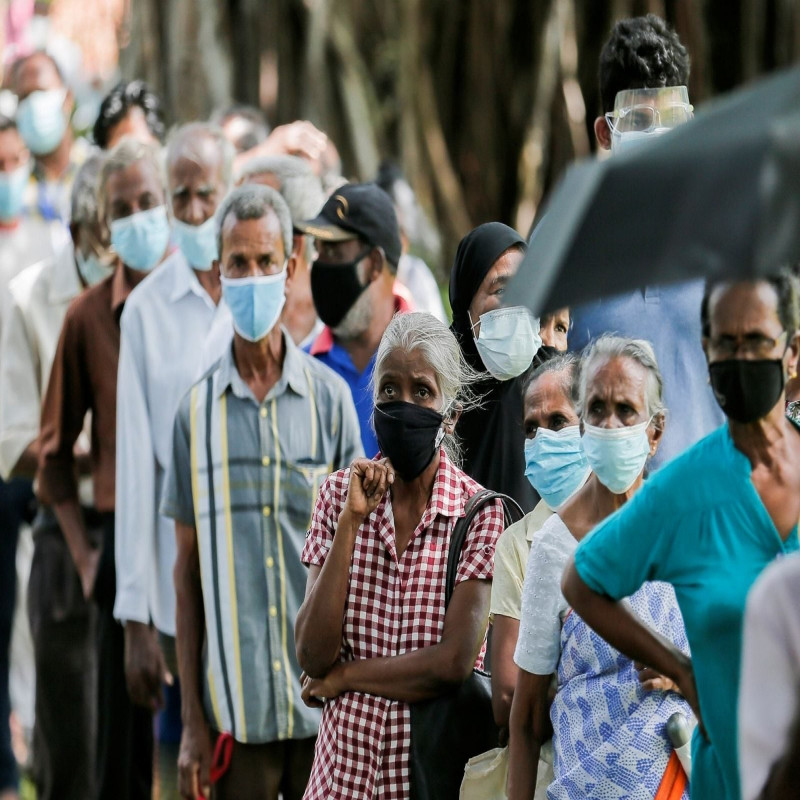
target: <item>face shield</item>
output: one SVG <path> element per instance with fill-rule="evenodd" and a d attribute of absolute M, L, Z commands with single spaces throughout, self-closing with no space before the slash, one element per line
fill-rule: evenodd
<path fill-rule="evenodd" d="M 623 150 L 628 151 L 636 143 L 644 143 L 690 120 L 693 115 L 693 107 L 688 101 L 688 89 L 684 86 L 623 90 L 616 95 L 614 110 L 605 115 L 612 137 L 612 152 L 617 153 Z"/>

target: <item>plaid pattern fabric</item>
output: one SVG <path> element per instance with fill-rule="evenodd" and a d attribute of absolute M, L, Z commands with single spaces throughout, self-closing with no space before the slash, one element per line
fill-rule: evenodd
<path fill-rule="evenodd" d="M 360 528 L 355 545 L 343 623 L 342 660 L 390 657 L 440 642 L 445 617 L 444 594 L 449 541 L 457 519 L 463 515 L 467 499 L 482 488 L 450 462 L 443 451 L 430 502 L 404 553 L 398 558 L 396 550 L 393 517 L 389 493 Z M 372 695 L 349 692 L 325 704 L 313 767 L 305 799 L 352 798 L 395 800 L 409 797 L 410 710 L 408 704 Z M 349 469 L 332 474 L 321 487 L 302 558 L 305 564 L 322 566 L 333 540 L 336 524 L 346 501 Z M 504 525 L 502 506 L 497 500 L 479 511 L 467 536 L 458 568 L 456 582 L 472 579 L 487 580 L 492 578 L 494 547 Z M 483 666 L 483 647 L 475 666 Z"/>

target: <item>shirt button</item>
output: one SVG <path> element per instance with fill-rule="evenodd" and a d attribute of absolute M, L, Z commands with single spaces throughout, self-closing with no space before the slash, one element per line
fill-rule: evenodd
<path fill-rule="evenodd" d="M 276 617 L 277 615 L 277 609 L 275 606 L 271 606 L 269 610 L 269 613 L 271 617 Z"/>
<path fill-rule="evenodd" d="M 274 671 L 279 672 L 281 671 L 281 663 L 278 659 L 273 662 L 273 667 Z"/>
<path fill-rule="evenodd" d="M 267 567 L 271 569 L 272 568 L 274 567 L 274 560 L 272 557 L 268 557 L 266 561 L 266 563 Z"/>
<path fill-rule="evenodd" d="M 262 509 L 262 513 L 264 517 L 269 517 L 271 514 L 271 508 L 268 506 L 264 506 Z"/>
<path fill-rule="evenodd" d="M 266 456 L 262 457 L 262 465 L 266 467 L 270 465 L 271 461 L 270 457 Z"/>
<path fill-rule="evenodd" d="M 267 414 L 267 410 L 265 407 L 261 407 L 260 410 L 260 415 L 262 418 L 266 418 Z"/>

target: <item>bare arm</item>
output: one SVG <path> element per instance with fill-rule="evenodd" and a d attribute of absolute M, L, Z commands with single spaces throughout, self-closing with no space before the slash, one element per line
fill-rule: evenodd
<path fill-rule="evenodd" d="M 351 467 L 350 481 L 347 500 L 338 521 L 332 544 L 322 567 L 310 566 L 305 599 L 298 613 L 295 625 L 295 640 L 298 663 L 311 678 L 323 677 L 338 659 L 341 647 L 343 618 L 349 583 L 349 574 L 357 533 L 364 520 L 376 507 L 393 480 L 393 472 L 387 461 L 376 462 L 365 459 L 356 459 Z"/>
<path fill-rule="evenodd" d="M 176 651 L 181 685 L 183 730 L 178 765 L 181 797 L 192 799 L 209 796 L 209 773 L 211 756 L 209 731 L 202 704 L 202 649 L 204 638 L 205 622 L 196 531 L 194 527 L 176 521 L 177 553 L 174 571 L 174 580 L 176 592 Z"/>
<path fill-rule="evenodd" d="M 406 702 L 416 702 L 436 697 L 443 691 L 457 686 L 469 677 L 480 649 L 486 631 L 491 585 L 488 581 L 468 580 L 457 585 L 446 613 L 442 638 L 438 644 L 411 651 L 398 656 L 366 659 L 337 663 L 324 678 L 306 681 L 304 694 L 307 699 L 332 698 L 349 691 L 366 693 Z"/>
<path fill-rule="evenodd" d="M 492 629 L 491 668 L 492 704 L 495 722 L 501 729 L 508 729 L 512 702 L 517 681 L 519 670 L 514 661 L 514 654 L 519 632 L 519 620 L 495 613 Z"/>
<path fill-rule="evenodd" d="M 562 585 L 563 594 L 575 611 L 607 642 L 635 661 L 647 666 L 673 681 L 690 704 L 703 731 L 692 667 L 691 659 L 678 649 L 674 644 L 645 625 L 622 603 L 593 591 L 579 576 L 572 558 L 565 569 Z"/>
<path fill-rule="evenodd" d="M 549 689 L 552 679 L 551 675 L 535 675 L 519 669 L 517 682 L 510 714 L 508 794 L 509 800 L 533 800 L 538 773 L 538 765 L 541 746 L 550 736 L 552 732 L 549 720 Z"/>

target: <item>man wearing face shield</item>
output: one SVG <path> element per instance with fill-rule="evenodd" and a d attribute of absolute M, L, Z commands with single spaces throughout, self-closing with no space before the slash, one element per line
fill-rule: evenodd
<path fill-rule="evenodd" d="M 179 731 L 180 695 L 176 685 L 163 690 L 177 672 L 174 650 L 175 602 L 172 574 L 175 558 L 174 523 L 158 514 L 163 481 L 171 456 L 172 423 L 181 398 L 197 378 L 203 341 L 216 320 L 221 291 L 218 272 L 212 268 L 218 252 L 214 216 L 230 185 L 234 150 L 218 128 L 206 123 L 190 123 L 174 131 L 166 147 L 166 176 L 176 250 L 131 293 L 120 319 L 121 337 L 117 392 L 116 502 L 115 554 L 117 585 L 114 615 L 125 627 L 125 671 L 128 690 L 133 701 L 153 712 L 167 705 L 160 726 L 162 736 L 159 749 L 162 794 L 175 769 Z M 226 344 L 224 339 L 215 347 L 214 360 L 218 359 Z"/>
<path fill-rule="evenodd" d="M 34 552 L 30 578 L 29 608 L 36 669 L 34 748 L 34 775 L 39 798 L 83 798 L 91 795 L 94 784 L 96 691 L 95 608 L 81 594 L 78 576 L 57 521 L 49 508 L 42 507 L 34 525 Z M 10 283 L 8 303 L 0 349 L 0 473 L 5 480 L 12 476 L 31 480 L 36 470 L 41 405 L 64 316 L 71 301 L 111 269 L 98 218 L 96 184 L 103 157 L 94 154 L 82 165 L 73 184 L 70 223 L 71 241 L 57 256 L 28 267 Z M 15 592 L 13 578 L 15 538 L 8 535 L 10 551 L 0 561 L 11 570 L 0 582 L 3 591 Z M 92 506 L 91 480 L 85 474 L 80 483 L 80 502 L 89 510 Z M 88 426 L 78 445 L 81 452 L 89 451 Z M 54 574 L 67 574 L 67 581 L 52 581 Z"/>
<path fill-rule="evenodd" d="M 13 87 L 18 98 L 17 123 L 24 141 L 33 156 L 31 177 L 26 198 L 26 212 L 52 224 L 57 229 L 68 221 L 70 188 L 78 168 L 87 155 L 87 145 L 84 139 L 75 139 L 70 127 L 70 119 L 74 104 L 74 99 L 54 58 L 43 50 L 19 59 L 12 68 Z"/>
<path fill-rule="evenodd" d="M 667 405 L 671 412 L 671 423 L 666 430 L 661 447 L 649 465 L 652 471 L 672 459 L 719 425 L 723 419 L 708 385 L 704 359 L 700 344 L 699 311 L 703 293 L 702 280 L 666 287 L 650 287 L 613 298 L 601 300 L 575 309 L 570 347 L 577 352 L 605 332 L 652 342 L 665 379 Z M 632 151 L 641 152 L 660 136 L 691 118 L 692 112 L 686 87 L 689 75 L 689 55 L 675 32 L 659 17 L 651 14 L 643 17 L 621 20 L 615 26 L 600 56 L 600 90 L 604 113 L 595 119 L 594 130 L 598 144 L 615 158 Z M 646 274 L 648 264 L 642 264 L 642 274 Z"/>
<path fill-rule="evenodd" d="M 320 715 L 302 703 L 300 673 L 290 633 L 305 592 L 306 574 L 300 558 L 319 487 L 331 469 L 340 469 L 362 453 L 357 418 L 347 385 L 328 368 L 299 349 L 279 321 L 294 268 L 291 213 L 279 194 L 270 187 L 247 185 L 231 191 L 217 213 L 218 257 L 214 262 L 233 321 L 234 339 L 218 362 L 182 399 L 174 423 L 171 460 L 164 486 L 161 513 L 175 520 L 177 551 L 174 574 L 177 603 L 176 644 L 182 691 L 183 730 L 178 764 L 181 796 L 190 800 L 209 797 L 213 740 L 223 733 L 230 749 L 230 764 L 213 789 L 216 800 L 277 800 L 279 790 L 286 800 L 299 800 L 307 784 Z"/>
<path fill-rule="evenodd" d="M 373 457 L 380 449 L 371 424 L 373 405 L 370 385 L 377 349 L 384 332 L 395 313 L 413 310 L 411 298 L 400 294 L 395 279 L 402 248 L 395 209 L 389 196 L 374 183 L 344 185 L 329 198 L 316 218 L 296 227 L 315 238 L 318 257 L 311 269 L 311 289 L 318 315 L 327 326 L 311 347 L 311 353 L 344 378 L 350 387 L 360 422 L 362 440 L 367 457 Z"/>

